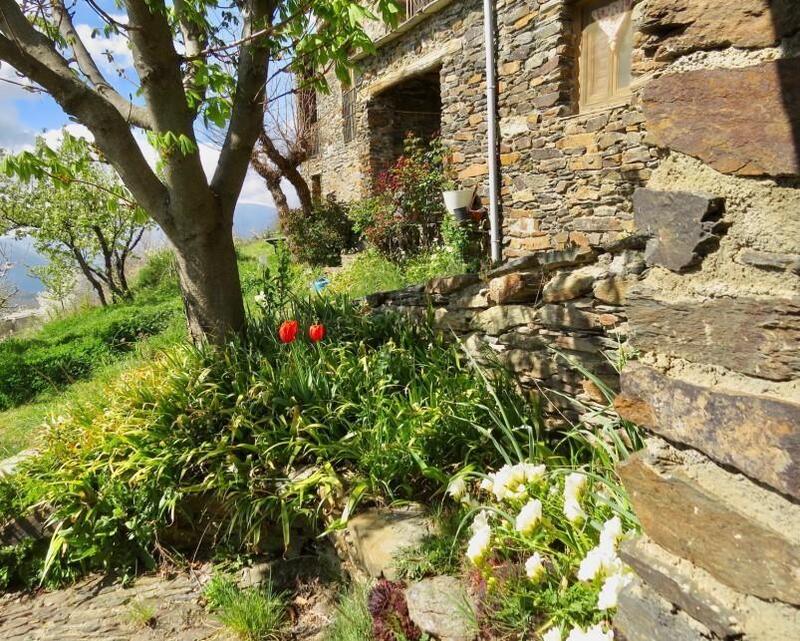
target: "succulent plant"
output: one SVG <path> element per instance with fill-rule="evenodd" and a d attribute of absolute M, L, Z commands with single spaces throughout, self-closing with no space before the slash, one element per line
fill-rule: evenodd
<path fill-rule="evenodd" d="M 373 620 L 373 634 L 376 641 L 419 641 L 422 635 L 420 630 L 413 622 L 410 617 L 404 592 L 405 584 L 399 581 L 391 581 L 381 578 L 369 593 L 368 608 Z"/>

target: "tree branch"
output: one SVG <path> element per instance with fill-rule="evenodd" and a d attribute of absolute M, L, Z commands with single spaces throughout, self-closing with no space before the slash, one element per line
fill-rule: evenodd
<path fill-rule="evenodd" d="M 97 146 L 113 165 L 139 204 L 143 207 L 164 227 L 175 227 L 168 210 L 169 197 L 166 189 L 147 163 L 133 136 L 128 123 L 108 100 L 82 82 L 74 75 L 67 62 L 55 49 L 52 42 L 33 28 L 24 15 L 15 0 L 0 0 L 0 58 L 47 91 L 65 111 L 87 126 L 94 136 Z"/>
<path fill-rule="evenodd" d="M 152 129 L 152 120 L 147 109 L 136 105 L 122 97 L 106 80 L 76 30 L 73 21 L 62 0 L 52 0 L 52 8 L 54 17 L 59 27 L 59 31 L 71 48 L 79 68 L 99 94 L 108 100 L 120 113 L 127 122 L 144 129 Z"/>
<path fill-rule="evenodd" d="M 247 172 L 253 147 L 261 129 L 265 96 L 267 70 L 270 49 L 257 41 L 248 41 L 240 49 L 237 84 L 230 121 L 218 164 L 211 182 L 211 187 L 219 200 L 224 213 L 232 220 L 234 208 Z M 243 29 L 243 38 L 247 37 L 254 29 L 271 21 L 276 7 L 276 0 L 249 0 L 249 11 Z"/>

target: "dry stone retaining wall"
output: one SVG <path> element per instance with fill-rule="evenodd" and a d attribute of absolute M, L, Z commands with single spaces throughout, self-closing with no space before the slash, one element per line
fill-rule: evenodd
<path fill-rule="evenodd" d="M 579 368 L 587 370 L 615 389 L 618 385 L 617 374 L 612 365 L 628 330 L 624 308 L 627 289 L 640 278 L 645 266 L 642 252 L 620 245 L 594 249 L 576 246 L 566 249 L 541 252 L 510 261 L 482 275 L 470 274 L 432 280 L 425 284 L 394 292 L 378 293 L 367 298 L 369 303 L 376 311 L 392 311 L 419 318 L 432 314 L 436 326 L 459 336 L 468 350 L 479 359 L 487 360 L 487 353 L 515 374 L 523 385 L 541 390 L 547 399 L 549 412 L 554 416 L 565 410 L 581 410 L 580 406 L 564 399 L 562 394 L 568 394 L 587 404 L 603 402 L 602 392 Z"/>

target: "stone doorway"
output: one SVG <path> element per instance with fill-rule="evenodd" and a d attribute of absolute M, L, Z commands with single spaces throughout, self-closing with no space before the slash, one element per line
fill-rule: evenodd
<path fill-rule="evenodd" d="M 404 139 L 409 132 L 427 141 L 440 133 L 442 118 L 442 103 L 440 73 L 440 67 L 404 79 L 392 85 L 373 97 L 368 106 L 369 141 L 371 173 L 374 178 L 391 166 L 403 153 Z"/>

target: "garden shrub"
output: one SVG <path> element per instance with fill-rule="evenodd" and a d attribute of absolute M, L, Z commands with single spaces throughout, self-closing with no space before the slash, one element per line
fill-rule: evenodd
<path fill-rule="evenodd" d="M 118 354 L 128 351 L 138 340 L 161 332 L 181 313 L 176 301 L 167 301 L 156 305 L 141 306 L 134 303 L 87 310 L 49 323 L 33 337 L 0 341 L 0 372 L 4 373 L 0 381 L 0 411 L 29 401 L 44 392 L 61 388 L 83 378 Z"/>
<path fill-rule="evenodd" d="M 348 217 L 346 207 L 335 201 L 330 199 L 315 204 L 310 215 L 297 208 L 280 214 L 280 227 L 287 240 L 288 247 L 293 257 L 299 262 L 313 266 L 334 266 L 340 264 L 342 252 L 353 248 L 355 240 L 352 223 Z"/>
<path fill-rule="evenodd" d="M 424 325 L 397 317 L 366 314 L 343 298 L 314 298 L 282 310 L 269 306 L 263 317 L 252 319 L 247 340 L 220 348 L 181 346 L 113 383 L 103 397 L 73 409 L 51 425 L 41 442 L 41 455 L 25 464 L 15 482 L 35 482 L 45 489 L 44 500 L 53 507 L 57 530 L 48 571 L 58 577 L 95 568 L 138 568 L 153 564 L 157 540 L 169 540 L 169 530 L 178 522 L 195 526 L 198 535 L 205 530 L 207 542 L 258 551 L 277 522 L 286 535 L 299 520 L 322 527 L 359 501 L 431 497 L 442 490 L 450 473 L 466 459 L 485 466 L 496 462 L 487 437 L 475 432 L 473 425 L 488 423 L 496 397 L 504 413 L 520 424 L 535 421 L 534 410 L 509 382 L 499 382 L 490 390 L 476 385 L 459 349 Z M 277 325 L 288 316 L 296 317 L 305 331 L 312 322 L 323 322 L 329 331 L 324 341 L 313 345 L 306 337 L 286 346 L 276 338 Z M 214 506 L 204 517 L 195 511 L 195 505 Z"/>
<path fill-rule="evenodd" d="M 427 144 L 419 138 L 409 134 L 405 141 L 404 154 L 387 170 L 378 176 L 375 189 L 376 195 L 351 206 L 350 215 L 356 232 L 363 234 L 371 246 L 390 259 L 398 261 L 433 249 L 439 245 L 441 240 L 441 224 L 446 211 L 442 199 L 442 191 L 447 181 L 444 167 L 445 151 L 438 138 Z"/>

